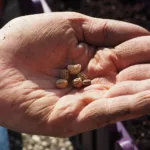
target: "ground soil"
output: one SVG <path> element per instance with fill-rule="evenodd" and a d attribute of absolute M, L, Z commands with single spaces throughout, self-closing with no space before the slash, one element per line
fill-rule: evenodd
<path fill-rule="evenodd" d="M 138 119 L 131 120 L 124 122 L 124 124 L 130 134 L 135 141 L 136 144 L 140 150 L 150 150 L 150 116 L 147 115 L 147 116 L 142 117 Z"/>
<path fill-rule="evenodd" d="M 81 13 L 96 17 L 104 18 L 115 19 L 130 22 L 138 24 L 148 29 L 150 29 L 150 1 L 142 0 L 47 0 L 52 9 L 52 11 L 72 11 L 81 12 Z"/>

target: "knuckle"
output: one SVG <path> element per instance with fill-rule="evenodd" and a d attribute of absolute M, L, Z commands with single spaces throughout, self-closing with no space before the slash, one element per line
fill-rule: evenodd
<path fill-rule="evenodd" d="M 103 107 L 101 107 L 99 112 L 94 115 L 93 120 L 94 123 L 96 128 L 101 128 L 99 127 L 105 126 L 111 123 L 111 117 L 109 117 L 110 112 L 110 108 L 108 107 L 110 107 L 108 101 L 108 99 L 105 99 L 105 105 L 104 103 Z"/>
<path fill-rule="evenodd" d="M 113 118 L 110 117 L 111 111 L 111 104 L 108 98 L 107 100 L 106 98 L 104 107 L 105 113 L 104 111 L 104 116 L 106 116 L 105 119 L 105 123 L 106 125 L 110 124 L 112 120 L 111 119 Z"/>
<path fill-rule="evenodd" d="M 106 19 L 104 22 L 103 28 L 102 32 L 103 30 L 103 36 L 104 38 L 103 43 L 105 46 L 105 41 L 107 41 L 109 35 L 108 30 L 109 24 L 108 26 L 108 21 Z"/>
<path fill-rule="evenodd" d="M 139 110 L 139 113 L 144 114 L 144 115 L 150 113 L 150 91 L 146 91 L 142 92 L 136 95 L 135 97 L 135 101 L 136 109 Z"/>
<path fill-rule="evenodd" d="M 114 123 L 118 121 L 122 120 L 128 117 L 129 117 L 129 115 L 131 112 L 130 105 L 126 105 L 126 104 L 127 103 L 123 102 L 118 103 L 118 99 L 116 102 L 115 99 L 107 99 L 106 108 L 106 121 L 107 125 L 109 123 Z"/>

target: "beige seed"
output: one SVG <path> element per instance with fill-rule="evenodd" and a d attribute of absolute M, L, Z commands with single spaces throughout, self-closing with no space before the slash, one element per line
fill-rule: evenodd
<path fill-rule="evenodd" d="M 81 64 L 78 64 L 74 65 L 68 65 L 68 67 L 67 67 L 69 71 L 70 74 L 73 75 L 77 75 L 81 70 Z"/>
<path fill-rule="evenodd" d="M 77 88 L 81 88 L 83 84 L 82 81 L 82 79 L 80 78 L 75 78 L 72 82 L 73 86 Z"/>
<path fill-rule="evenodd" d="M 67 87 L 68 85 L 68 81 L 64 79 L 58 79 L 56 82 L 56 87 L 62 89 Z"/>
<path fill-rule="evenodd" d="M 91 80 L 90 79 L 86 79 L 84 80 L 83 81 L 83 86 L 87 86 L 91 85 Z"/>
<path fill-rule="evenodd" d="M 88 77 L 85 73 L 81 72 L 77 75 L 77 77 L 82 79 L 83 80 L 88 79 Z"/>
<path fill-rule="evenodd" d="M 60 80 L 61 79 L 69 80 L 69 71 L 67 69 L 63 69 L 61 72 L 60 76 Z"/>

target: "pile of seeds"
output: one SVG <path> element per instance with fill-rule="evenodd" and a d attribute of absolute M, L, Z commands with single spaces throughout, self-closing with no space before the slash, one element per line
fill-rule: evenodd
<path fill-rule="evenodd" d="M 59 78 L 56 82 L 56 87 L 61 89 L 66 88 L 69 84 L 70 82 L 74 88 L 81 88 L 87 86 L 91 84 L 91 80 L 89 79 L 87 75 L 80 71 L 82 70 L 81 64 L 76 64 L 74 65 L 69 65 L 68 64 L 67 69 L 63 69 L 60 74 L 60 80 Z"/>

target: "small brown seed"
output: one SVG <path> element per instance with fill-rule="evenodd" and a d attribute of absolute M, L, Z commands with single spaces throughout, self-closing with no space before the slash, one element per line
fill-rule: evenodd
<path fill-rule="evenodd" d="M 60 77 L 62 79 L 69 80 L 69 71 L 67 69 L 63 69 L 61 72 Z"/>
<path fill-rule="evenodd" d="M 86 79 L 84 80 L 83 81 L 83 86 L 87 86 L 91 85 L 91 80 L 90 79 Z"/>
<path fill-rule="evenodd" d="M 58 79 L 56 82 L 56 87 L 62 89 L 67 87 L 68 85 L 68 81 L 64 79 Z"/>
<path fill-rule="evenodd" d="M 88 79 L 88 77 L 85 73 L 81 72 L 77 75 L 77 77 L 82 79 L 83 80 Z"/>
<path fill-rule="evenodd" d="M 72 82 L 73 86 L 77 88 L 81 88 L 83 84 L 82 81 L 82 79 L 80 78 L 75 78 Z"/>
<path fill-rule="evenodd" d="M 81 64 L 78 64 L 74 65 L 68 65 L 68 67 L 67 67 L 69 71 L 70 74 L 73 75 L 77 75 L 81 70 Z"/>

